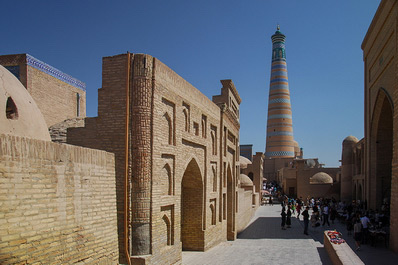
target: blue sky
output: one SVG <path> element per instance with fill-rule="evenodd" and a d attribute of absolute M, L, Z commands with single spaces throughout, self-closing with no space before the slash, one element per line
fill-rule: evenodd
<path fill-rule="evenodd" d="M 210 98 L 220 93 L 220 79 L 233 79 L 242 99 L 240 144 L 253 144 L 253 152 L 265 152 L 267 104 L 268 99 L 272 42 L 270 38 L 278 23 L 286 37 L 286 50 L 293 116 L 294 138 L 303 149 L 305 158 L 317 158 L 328 166 L 340 166 L 342 140 L 352 134 L 359 139 L 363 137 L 364 83 L 361 43 L 381 0 L 338 0 L 330 1 L 308 0 L 207 0 L 195 1 L 173 0 L 121 1 L 85 0 L 33 1 L 2 1 L 0 54 L 27 53 L 87 83 L 87 116 L 97 116 L 97 89 L 101 87 L 101 77 L 102 57 L 115 55 L 129 51 L 133 53 L 147 53 L 159 59 Z"/>

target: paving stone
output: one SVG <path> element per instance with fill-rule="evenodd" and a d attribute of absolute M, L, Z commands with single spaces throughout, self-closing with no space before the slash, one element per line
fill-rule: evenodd
<path fill-rule="evenodd" d="M 247 264 L 332 264 L 323 245 L 323 230 L 335 229 L 343 234 L 343 237 L 352 249 L 355 250 L 355 243 L 352 235 L 348 235 L 344 225 L 337 221 L 329 227 L 320 226 L 315 228 L 309 227 L 309 237 L 303 234 L 304 227 L 302 217 L 299 219 L 292 217 L 292 227 L 286 230 L 282 230 L 280 226 L 281 220 L 280 215 L 281 205 L 276 205 L 272 206 L 262 206 L 257 210 L 255 215 L 245 230 L 240 233 L 237 240 L 225 242 L 220 244 L 206 252 L 183 252 L 183 264 L 187 265 L 212 264 L 222 265 Z M 361 245 L 361 251 L 355 252 L 365 264 L 397 264 L 398 254 L 393 252 L 387 248 L 379 245 L 375 247 L 368 245 Z"/>

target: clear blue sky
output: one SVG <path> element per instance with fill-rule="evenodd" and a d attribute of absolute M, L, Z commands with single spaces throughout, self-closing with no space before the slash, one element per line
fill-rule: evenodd
<path fill-rule="evenodd" d="M 159 59 L 210 98 L 220 93 L 220 79 L 233 79 L 242 99 L 240 144 L 253 144 L 254 152 L 265 152 L 267 104 L 268 99 L 272 42 L 270 38 L 278 23 L 286 37 L 286 50 L 293 116 L 294 138 L 303 149 L 305 158 L 317 157 L 328 166 L 340 166 L 342 140 L 349 135 L 354 135 L 359 139 L 363 137 L 364 84 L 362 51 L 360 46 L 381 0 L 337 0 L 331 1 L 309 0 L 204 0 L 197 1 L 177 0 L 118 1 L 90 0 L 2 1 L 0 54 L 27 53 L 87 83 L 87 116 L 97 116 L 97 89 L 101 87 L 101 77 L 102 57 L 115 55 L 129 51 L 133 53 L 147 53 Z"/>

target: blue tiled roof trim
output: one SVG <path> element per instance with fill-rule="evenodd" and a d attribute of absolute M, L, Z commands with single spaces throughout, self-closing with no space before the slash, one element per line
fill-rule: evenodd
<path fill-rule="evenodd" d="M 27 65 L 28 65 L 37 69 L 58 79 L 75 87 L 83 90 L 86 91 L 86 84 L 83 82 L 67 74 L 66 74 L 59 70 L 39 60 L 28 54 L 26 55 L 27 59 Z"/>

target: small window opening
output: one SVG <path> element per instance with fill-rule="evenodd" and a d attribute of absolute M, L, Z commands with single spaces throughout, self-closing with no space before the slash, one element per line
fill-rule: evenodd
<path fill-rule="evenodd" d="M 195 135 L 197 135 L 198 137 L 199 133 L 199 124 L 195 122 L 193 124 Z"/>
<path fill-rule="evenodd" d="M 76 93 L 76 116 L 79 117 L 80 115 L 80 94 L 78 93 Z"/>
<path fill-rule="evenodd" d="M 7 119 L 10 119 L 14 120 L 18 119 L 18 113 L 17 108 L 12 98 L 10 97 L 8 97 L 6 105 L 6 115 Z"/>

